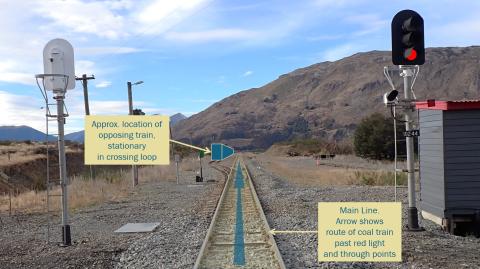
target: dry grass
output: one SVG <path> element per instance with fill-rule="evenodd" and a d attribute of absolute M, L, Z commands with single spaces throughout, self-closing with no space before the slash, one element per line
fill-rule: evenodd
<path fill-rule="evenodd" d="M 394 185 L 393 165 L 391 162 L 369 161 L 353 156 L 338 156 L 333 160 L 322 160 L 317 167 L 316 161 L 311 158 L 305 157 L 276 157 L 269 155 L 261 154 L 258 158 L 264 166 L 268 169 L 296 184 L 308 186 L 345 185 Z M 398 173 L 396 182 L 400 185 L 405 184 L 406 180 L 405 174 Z"/>
<path fill-rule="evenodd" d="M 5 144 L 0 144 L 0 166 L 5 166 L 14 165 L 18 163 L 22 163 L 34 160 L 41 158 L 45 158 L 46 147 L 43 143 L 39 142 L 31 142 L 27 143 L 23 142 L 7 142 L 9 143 L 2 142 Z M 76 144 L 67 144 L 66 147 L 66 152 L 74 152 L 81 151 L 80 147 Z M 53 146 L 56 142 L 51 142 Z"/>
<path fill-rule="evenodd" d="M 288 164 L 286 161 L 272 160 L 264 163 L 268 170 L 273 171 L 277 174 L 297 184 L 304 185 L 346 185 L 350 184 L 352 178 L 355 174 L 355 170 L 346 168 L 324 167 L 302 168 L 300 169 L 293 164 Z"/>
<path fill-rule="evenodd" d="M 69 206 L 70 210 L 73 210 L 109 201 L 118 201 L 126 197 L 132 189 L 130 167 L 126 167 L 122 169 L 114 169 L 102 170 L 102 168 L 97 168 L 95 180 L 90 180 L 88 176 L 75 176 L 70 178 L 71 181 L 68 188 Z M 12 197 L 12 210 L 15 212 L 29 213 L 38 212 L 44 212 L 46 209 L 46 191 L 30 191 L 16 195 Z M 175 171 L 174 164 L 167 166 L 147 166 L 139 168 L 139 178 L 140 184 L 148 182 L 163 180 L 175 180 Z M 9 210 L 9 197 L 7 193 L 0 197 L 0 212 L 5 212 Z M 51 202 L 51 209 L 59 212 L 60 208 L 61 197 L 52 197 Z M 51 192 L 53 194 L 61 194 L 60 187 L 56 186 Z M 184 162 L 189 166 L 189 161 Z"/>
<path fill-rule="evenodd" d="M 358 170 L 354 172 L 354 176 L 350 178 L 350 184 L 355 185 L 360 185 L 381 186 L 391 186 L 395 185 L 395 176 L 393 172 L 387 171 L 378 171 Z M 397 173 L 397 185 L 407 185 L 407 173 Z"/>
<path fill-rule="evenodd" d="M 107 201 L 117 201 L 125 197 L 130 189 L 130 182 L 125 175 L 125 172 L 117 172 L 119 178 L 115 180 L 109 180 L 101 179 L 91 180 L 80 177 L 70 177 L 71 182 L 68 187 L 69 209 L 76 209 Z M 46 191 L 28 191 L 12 197 L 12 211 L 17 212 L 28 213 L 46 211 Z M 55 196 L 51 198 L 51 210 L 60 211 L 61 196 Z M 0 211 L 9 211 L 9 206 L 8 195 L 4 195 L 0 200 Z M 57 195 L 61 193 L 59 185 L 50 190 L 51 194 Z"/>

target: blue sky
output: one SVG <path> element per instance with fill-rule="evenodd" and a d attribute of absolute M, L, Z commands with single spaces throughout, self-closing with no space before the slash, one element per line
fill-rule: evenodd
<path fill-rule="evenodd" d="M 238 91 L 261 86 L 292 70 L 327 60 L 336 60 L 364 50 L 390 50 L 390 23 L 393 16 L 402 9 L 414 9 L 425 18 L 426 47 L 480 45 L 480 1 L 392 1 L 300 0 L 296 1 L 206 0 L 110 0 L 102 1 L 70 0 L 18 1 L 0 0 L 0 108 L 0 125 L 28 125 L 44 131 L 43 101 L 34 79 L 34 74 L 43 73 L 42 52 L 44 45 L 50 40 L 57 37 L 67 39 L 74 46 L 76 75 L 94 74 L 97 79 L 89 81 L 91 114 L 128 114 L 126 81 L 144 80 L 144 84 L 133 86 L 134 105 L 150 114 L 157 113 L 169 115 L 179 112 L 189 115 L 199 112 L 216 102 Z M 77 82 L 77 88 L 68 92 L 66 102 L 70 115 L 66 127 L 66 133 L 83 129 L 83 94 L 81 84 Z"/>

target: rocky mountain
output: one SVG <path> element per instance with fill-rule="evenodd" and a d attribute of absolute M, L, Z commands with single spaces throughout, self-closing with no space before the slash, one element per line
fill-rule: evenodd
<path fill-rule="evenodd" d="M 382 101 L 383 94 L 391 89 L 383 73 L 384 66 L 392 66 L 390 52 L 382 51 L 373 51 L 364 53 L 358 53 L 334 62 L 323 62 L 282 75 L 277 79 L 262 87 L 243 91 L 228 97 L 214 104 L 207 109 L 184 120 L 176 125 L 173 132 L 176 139 L 189 141 L 191 137 L 195 144 L 207 144 L 213 141 L 227 143 L 238 148 L 265 148 L 275 142 L 298 137 L 320 137 L 336 140 L 342 140 L 351 136 L 356 126 L 361 119 L 377 111 L 387 113 Z M 480 46 L 466 47 L 430 48 L 426 50 L 426 63 L 420 68 L 420 72 L 414 86 L 415 93 L 418 100 L 432 99 L 445 100 L 478 99 L 480 92 Z M 393 71 L 391 75 L 395 86 L 403 97 L 403 83 L 398 71 Z"/>
<path fill-rule="evenodd" d="M 27 140 L 36 141 L 45 141 L 46 135 L 42 132 L 28 126 L 21 125 L 23 126 L 0 126 L 0 141 L 23 141 Z M 49 136 L 49 140 L 56 140 L 56 137 L 52 136 Z"/>
<path fill-rule="evenodd" d="M 176 113 L 176 114 L 170 116 L 170 125 L 173 126 L 180 122 L 181 121 L 187 118 L 186 116 L 180 113 Z"/>

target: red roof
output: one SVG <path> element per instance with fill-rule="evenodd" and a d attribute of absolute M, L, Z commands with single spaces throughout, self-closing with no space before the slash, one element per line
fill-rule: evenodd
<path fill-rule="evenodd" d="M 442 101 L 432 100 L 428 100 L 426 101 L 422 101 L 416 102 L 416 108 L 422 110 L 422 109 L 427 110 L 480 110 L 480 100 L 473 100 L 451 101 Z"/>

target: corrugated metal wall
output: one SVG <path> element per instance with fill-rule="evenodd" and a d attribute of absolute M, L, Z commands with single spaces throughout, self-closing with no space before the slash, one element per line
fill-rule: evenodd
<path fill-rule="evenodd" d="M 444 217 L 445 202 L 444 169 L 443 124 L 443 111 L 439 110 L 420 110 L 420 134 L 419 138 L 420 150 L 420 166 L 421 200 L 420 205 L 421 209 L 442 218 Z"/>
<path fill-rule="evenodd" d="M 460 110 L 456 111 L 443 111 L 445 166 L 445 183 L 446 207 L 449 212 L 453 210 L 459 213 L 461 209 L 466 209 L 466 213 L 470 210 L 480 209 L 480 110 Z"/>

